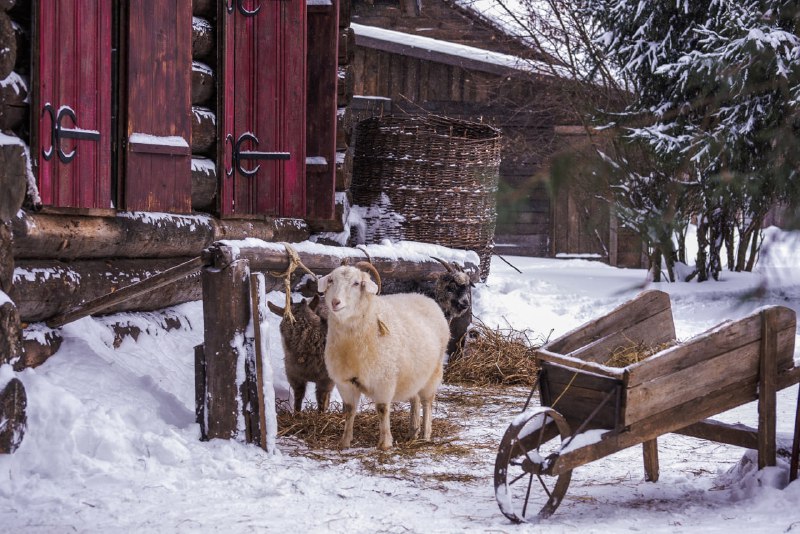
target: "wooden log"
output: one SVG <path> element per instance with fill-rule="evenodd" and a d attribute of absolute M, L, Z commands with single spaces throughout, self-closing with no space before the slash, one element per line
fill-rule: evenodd
<path fill-rule="evenodd" d="M 14 259 L 12 253 L 13 247 L 13 243 L 10 225 L 0 221 L 0 291 L 6 293 L 10 293 L 13 281 L 14 265 Z"/>
<path fill-rule="evenodd" d="M 215 241 L 226 239 L 234 240 L 252 237 L 268 241 L 298 242 L 308 238 L 309 230 L 304 221 L 294 219 L 240 220 L 218 220 L 206 215 L 173 215 L 161 217 L 145 213 L 122 213 L 112 217 L 102 217 L 23 212 L 11 221 L 14 238 L 13 249 L 15 259 L 50 259 L 69 260 L 113 257 L 118 258 L 176 258 L 197 256 Z"/>
<path fill-rule="evenodd" d="M 11 74 L 17 61 L 17 38 L 11 18 L 5 10 L 0 10 L 0 79 L 5 79 Z"/>
<path fill-rule="evenodd" d="M 0 454 L 10 454 L 16 451 L 20 445 L 24 437 L 27 425 L 27 418 L 26 414 L 27 400 L 25 389 L 21 381 L 14 377 L 0 392 L 0 422 L 4 422 L 0 426 Z"/>
<path fill-rule="evenodd" d="M 5 130 L 15 130 L 25 123 L 29 112 L 28 89 L 26 83 L 15 71 L 0 81 L 0 129 Z"/>
<path fill-rule="evenodd" d="M 207 158 L 192 158 L 192 208 L 196 211 L 210 211 L 214 209 L 218 186 L 216 166 L 212 160 Z"/>
<path fill-rule="evenodd" d="M 204 18 L 198 16 L 194 16 L 192 26 L 192 58 L 196 60 L 199 59 L 204 59 L 210 55 L 215 49 L 214 30 L 210 22 Z"/>
<path fill-rule="evenodd" d="M 13 362 L 22 354 L 22 330 L 18 310 L 14 303 L 8 299 L 4 293 L 0 293 L 0 365 Z"/>
<path fill-rule="evenodd" d="M 674 433 L 717 442 L 754 450 L 758 450 L 758 430 L 754 428 L 741 424 L 729 424 L 710 419 L 706 419 L 674 431 Z"/>
<path fill-rule="evenodd" d="M 25 332 L 23 332 L 22 350 L 22 355 L 14 364 L 14 371 L 20 371 L 26 368 L 34 368 L 41 365 L 57 352 L 63 342 L 63 338 L 59 332 L 54 330 L 48 330 L 41 335 L 36 337 L 25 337 Z"/>
<path fill-rule="evenodd" d="M 239 415 L 237 373 L 240 358 L 244 358 L 244 335 L 250 320 L 249 268 L 247 260 L 237 260 L 221 269 L 205 268 L 202 272 L 204 311 L 204 343 L 203 350 L 206 362 L 206 394 L 204 402 L 207 425 L 206 431 L 208 439 L 230 439 L 236 436 Z"/>
<path fill-rule="evenodd" d="M 207 105 L 211 102 L 215 92 L 215 79 L 213 70 L 207 65 L 197 61 L 193 61 L 192 65 L 191 82 L 191 102 L 193 106 L 202 106 Z"/>
<path fill-rule="evenodd" d="M 402 253 L 393 248 L 386 254 L 382 245 L 371 245 L 359 248 L 337 247 L 314 244 L 308 244 L 296 249 L 299 256 L 305 266 L 316 274 L 326 274 L 345 262 L 353 265 L 360 261 L 366 261 L 368 257 L 380 274 L 385 287 L 390 280 L 402 281 L 434 278 L 436 272 L 444 272 L 445 268 L 436 260 L 413 254 L 408 258 L 403 258 Z M 279 243 L 265 243 L 258 245 L 245 242 L 224 242 L 215 244 L 203 252 L 204 263 L 222 269 L 231 263 L 235 257 L 247 259 L 251 270 L 256 271 L 284 272 L 290 266 L 285 247 Z M 465 271 L 474 282 L 478 280 L 478 265 L 468 261 L 464 266 Z M 446 261 L 451 261 L 446 256 L 448 251 L 442 247 L 436 254 Z M 302 274 L 299 269 L 298 275 Z"/>
<path fill-rule="evenodd" d="M 770 308 L 760 312 L 761 326 L 758 391 L 758 469 L 776 465 L 776 432 L 777 378 L 779 367 L 778 347 L 779 312 L 778 308 Z M 792 359 L 793 351 L 788 355 Z"/>
<path fill-rule="evenodd" d="M 216 137 L 216 116 L 210 109 L 196 106 L 192 106 L 192 142 L 191 144 L 192 154 L 199 155 L 212 156 L 215 145 Z"/>
<path fill-rule="evenodd" d="M 353 129 L 353 114 L 350 106 L 346 107 L 341 107 L 337 109 L 336 138 L 336 151 L 345 151 L 350 146 Z"/>
<path fill-rule="evenodd" d="M 355 85 L 355 80 L 354 69 L 352 65 L 338 66 L 337 87 L 337 106 L 347 106 L 353 97 Z"/>
<path fill-rule="evenodd" d="M 352 63 L 355 53 L 356 44 L 355 43 L 355 32 L 350 26 L 340 29 L 339 35 L 338 56 L 338 62 L 340 65 L 344 65 Z"/>
<path fill-rule="evenodd" d="M 105 312 L 110 308 L 116 308 L 133 299 L 146 295 L 183 280 L 198 272 L 202 268 L 201 258 L 197 257 L 153 275 L 147 278 L 98 297 L 90 301 L 82 303 L 66 312 L 58 315 L 48 320 L 47 325 L 51 328 L 57 328 L 81 318 Z"/>
<path fill-rule="evenodd" d="M 213 0 L 192 0 L 192 13 L 194 16 L 205 17 L 211 17 L 215 15 L 214 10 L 216 6 L 216 2 Z"/>
<path fill-rule="evenodd" d="M 336 153 L 336 179 L 335 190 L 339 192 L 349 191 L 352 182 L 354 155 L 352 147 L 345 151 Z"/>
<path fill-rule="evenodd" d="M 52 260 L 44 261 L 22 260 L 18 262 L 13 286 L 10 296 L 17 303 L 21 319 L 25 322 L 34 322 L 46 320 L 93 299 L 109 294 L 166 270 L 190 258 L 176 259 L 126 259 L 74 261 L 68 264 Z M 106 308 L 105 313 L 114 313 L 124 311 L 150 311 L 199 299 L 202 295 L 198 275 L 181 279 L 154 292 L 148 293 Z"/>
<path fill-rule="evenodd" d="M 11 221 L 22 206 L 26 193 L 27 184 L 25 151 L 21 139 L 18 143 L 0 144 L 0 190 L 2 194 L 0 198 L 0 224 Z"/>

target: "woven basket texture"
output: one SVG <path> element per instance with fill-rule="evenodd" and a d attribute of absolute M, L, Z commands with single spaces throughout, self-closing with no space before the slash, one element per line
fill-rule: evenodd
<path fill-rule="evenodd" d="M 432 243 L 458 249 L 473 250 L 479 254 L 482 281 L 488 276 L 496 221 L 496 194 L 498 186 L 500 158 L 500 131 L 486 125 L 435 116 L 386 116 L 370 118 L 359 123 L 356 129 L 353 178 L 351 189 L 354 204 L 366 208 L 366 242 L 409 240 Z"/>

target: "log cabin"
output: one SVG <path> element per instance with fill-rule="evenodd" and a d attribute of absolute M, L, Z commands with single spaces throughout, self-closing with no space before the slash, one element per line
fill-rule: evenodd
<path fill-rule="evenodd" d="M 394 107 L 411 114 L 436 114 L 490 124 L 502 131 L 504 140 L 500 170 L 500 187 L 497 200 L 498 217 L 495 235 L 495 249 L 498 253 L 552 257 L 577 256 L 597 258 L 616 266 L 641 267 L 644 260 L 640 239 L 623 228 L 618 228 L 606 202 L 562 188 L 554 192 L 548 186 L 548 169 L 554 155 L 564 153 L 586 142 L 583 130 L 564 97 L 569 88 L 569 80 L 552 76 L 549 69 L 537 67 L 541 56 L 531 46 L 464 0 L 353 0 L 351 29 L 355 34 L 354 77 L 356 95 L 372 95 L 389 99 Z"/>
<path fill-rule="evenodd" d="M 216 240 L 255 237 L 268 241 L 301 242 L 315 229 L 337 230 L 342 226 L 341 206 L 337 218 L 336 189 L 345 187 L 346 124 L 341 124 L 352 92 L 338 74 L 352 58 L 349 1 L 187 0 L 4 0 L 0 2 L 0 297 L 0 364 L 12 363 L 16 369 L 39 364 L 58 348 L 59 338 L 33 340 L 24 336 L 26 324 L 51 318 L 76 306 L 196 258 Z M 200 276 L 182 278 L 158 291 L 106 308 L 104 312 L 156 309 L 201 298 Z M 0 386 L 0 413 L 11 422 L 0 430 L 0 452 L 12 452 L 24 422 L 25 390 L 16 380 Z"/>

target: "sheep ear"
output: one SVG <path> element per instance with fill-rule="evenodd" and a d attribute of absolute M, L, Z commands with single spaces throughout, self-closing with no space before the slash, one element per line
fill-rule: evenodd
<path fill-rule="evenodd" d="M 379 289 L 378 285 L 372 281 L 368 274 L 364 273 L 364 277 L 362 280 L 362 287 L 369 293 L 373 294 L 377 294 Z"/>
<path fill-rule="evenodd" d="M 281 317 L 284 315 L 284 308 L 282 308 L 268 301 L 267 303 L 268 307 L 272 313 Z"/>
<path fill-rule="evenodd" d="M 324 293 L 327 289 L 329 277 L 331 275 L 327 275 L 317 279 L 317 291 L 320 293 Z"/>

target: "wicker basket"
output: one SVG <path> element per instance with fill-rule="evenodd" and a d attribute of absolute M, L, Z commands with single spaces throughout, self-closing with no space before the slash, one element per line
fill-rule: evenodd
<path fill-rule="evenodd" d="M 474 250 L 480 257 L 481 280 L 488 276 L 496 219 L 496 195 L 498 184 L 500 157 L 500 132 L 490 126 L 434 116 L 374 117 L 359 123 L 356 130 L 352 191 L 354 203 L 363 209 L 362 216 L 366 221 L 366 242 L 377 242 L 383 239 L 428 242 L 459 249 Z"/>

